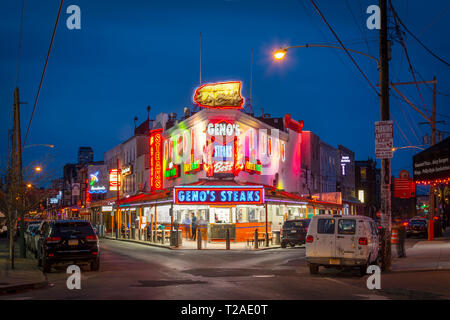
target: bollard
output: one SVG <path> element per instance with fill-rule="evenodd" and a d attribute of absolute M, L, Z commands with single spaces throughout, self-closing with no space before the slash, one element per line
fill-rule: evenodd
<path fill-rule="evenodd" d="M 228 228 L 226 231 L 226 250 L 230 250 L 230 232 Z"/>
<path fill-rule="evenodd" d="M 259 230 L 255 229 L 254 234 L 254 248 L 257 249 L 258 249 L 258 231 Z"/>
<path fill-rule="evenodd" d="M 197 230 L 197 249 L 200 250 L 202 249 L 202 244 L 201 231 L 199 230 Z"/>
<path fill-rule="evenodd" d="M 267 233 L 265 233 L 265 246 L 268 247 L 269 247 L 269 234 Z"/>

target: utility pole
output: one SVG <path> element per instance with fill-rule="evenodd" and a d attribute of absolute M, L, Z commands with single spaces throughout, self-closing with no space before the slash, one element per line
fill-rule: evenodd
<path fill-rule="evenodd" d="M 381 159 L 381 205 L 382 237 L 383 241 L 382 246 L 382 269 L 388 271 L 391 269 L 391 190 L 391 163 L 390 158 Z M 389 71 L 388 50 L 387 0 L 379 0 L 381 27 L 379 33 L 380 61 L 380 90 L 381 88 L 380 105 L 381 121 L 385 121 L 390 120 L 389 99 Z"/>
<path fill-rule="evenodd" d="M 429 222 L 428 231 L 428 240 L 431 241 L 434 239 L 434 220 L 436 203 L 435 202 L 434 186 L 430 183 L 429 194 L 429 200 L 430 208 L 429 217 L 428 224 Z M 433 78 L 433 102 L 432 109 L 431 124 L 430 122 L 431 128 L 431 140 L 430 147 L 436 143 L 436 75 Z"/>
<path fill-rule="evenodd" d="M 14 99 L 15 109 L 14 118 L 16 134 L 16 142 L 17 164 L 17 175 L 19 203 L 19 215 L 20 219 L 19 223 L 20 229 L 19 238 L 20 256 L 25 259 L 26 256 L 26 252 L 24 234 L 25 229 L 24 214 L 25 216 L 24 207 L 25 202 L 24 195 L 23 175 L 22 170 L 22 152 L 21 137 L 20 114 L 20 107 L 19 90 L 17 87 L 14 92 Z"/>
<path fill-rule="evenodd" d="M 120 185 L 119 178 L 119 154 L 117 157 L 117 170 L 116 174 L 117 174 L 116 178 L 117 184 L 117 200 L 116 217 L 116 238 L 117 240 L 120 231 L 119 224 L 119 189 Z"/>

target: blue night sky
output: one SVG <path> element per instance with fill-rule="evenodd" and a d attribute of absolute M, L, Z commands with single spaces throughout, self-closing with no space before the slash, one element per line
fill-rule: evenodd
<path fill-rule="evenodd" d="M 146 106 L 152 105 L 151 118 L 161 112 L 175 112 L 180 116 L 185 106 L 191 105 L 192 94 L 199 81 L 199 32 L 203 33 L 203 81 L 243 80 L 243 95 L 249 96 L 251 49 L 254 48 L 253 83 L 253 106 L 258 116 L 261 111 L 282 117 L 286 112 L 305 123 L 304 129 L 314 131 L 324 141 L 334 146 L 341 144 L 355 151 L 357 161 L 374 157 L 374 122 L 380 119 L 379 99 L 343 51 L 325 48 L 308 48 L 289 51 L 286 60 L 275 63 L 272 58 L 272 50 L 283 45 L 322 44 L 336 44 L 334 37 L 307 0 L 255 1 L 224 0 L 220 1 L 101 1 L 71 0 L 64 3 L 42 89 L 27 144 L 54 144 L 56 148 L 35 147 L 24 150 L 24 166 L 33 161 L 42 162 L 49 156 L 53 161 L 43 166 L 57 177 L 62 175 L 62 166 L 69 162 L 76 163 L 78 146 L 93 146 L 95 160 L 103 160 L 103 153 L 131 136 L 136 115 L 142 122 L 147 117 Z M 48 1 L 26 1 L 24 28 L 18 84 L 22 100 L 29 103 L 22 106 L 22 133 L 24 138 L 37 90 L 59 4 L 58 0 Z M 2 1 L 0 16 L 0 104 L 1 166 L 5 167 L 8 155 L 8 131 L 12 126 L 11 114 L 15 82 L 22 1 Z M 431 0 L 426 2 L 415 0 L 394 0 L 393 4 L 404 23 L 432 50 L 446 60 L 450 60 L 449 4 L 448 0 Z M 378 31 L 366 29 L 366 8 L 378 0 L 316 0 L 318 5 L 343 42 L 350 48 L 378 56 Z M 422 145 L 421 137 L 429 131 L 429 126 L 417 124 L 425 120 L 391 92 L 391 113 L 401 130 L 394 124 L 395 146 Z M 428 81 L 436 74 L 439 92 L 450 93 L 450 69 L 427 53 L 413 38 L 406 34 L 406 44 L 414 68 Z M 391 81 L 412 81 L 401 45 L 397 42 L 392 46 Z M 396 151 L 392 166 L 395 176 L 402 169 L 411 170 L 414 148 Z M 447 120 L 447 124 L 437 126 L 439 130 L 450 131 L 450 96 L 437 95 L 437 106 L 438 120 Z M 73 3 L 81 7 L 81 30 L 70 30 L 66 27 L 67 7 Z M 362 56 L 353 55 L 373 84 L 378 83 L 379 77 L 375 62 Z M 412 101 L 423 108 L 420 98 L 414 86 L 403 86 L 403 91 Z M 430 88 L 422 85 L 421 90 L 426 107 L 431 110 L 432 97 Z"/>

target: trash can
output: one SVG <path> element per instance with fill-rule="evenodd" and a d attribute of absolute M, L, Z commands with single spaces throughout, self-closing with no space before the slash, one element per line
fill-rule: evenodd
<path fill-rule="evenodd" d="M 272 231 L 273 236 L 274 240 L 274 244 L 276 245 L 280 245 L 281 241 L 281 231 Z"/>
<path fill-rule="evenodd" d="M 182 230 L 172 230 L 170 234 L 170 246 L 181 246 L 182 244 Z"/>

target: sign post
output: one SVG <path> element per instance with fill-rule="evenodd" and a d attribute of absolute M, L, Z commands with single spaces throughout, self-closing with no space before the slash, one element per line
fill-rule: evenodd
<path fill-rule="evenodd" d="M 390 160 L 393 155 L 393 124 L 392 120 L 381 121 L 375 122 L 375 148 L 376 158 L 381 159 L 381 221 L 383 236 L 383 256 L 382 254 L 383 262 L 383 267 L 388 270 L 390 269 L 391 259 L 391 244 L 390 240 L 391 230 L 391 171 Z"/>

